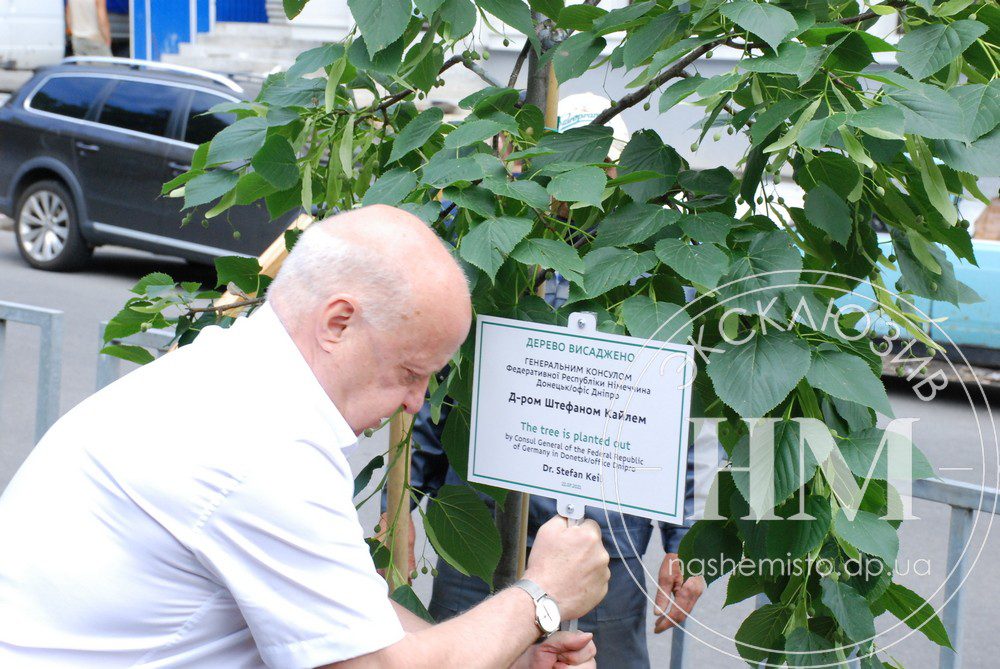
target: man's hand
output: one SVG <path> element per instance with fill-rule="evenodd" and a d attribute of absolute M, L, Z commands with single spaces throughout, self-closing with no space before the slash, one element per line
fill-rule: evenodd
<path fill-rule="evenodd" d="M 514 666 L 518 669 L 563 669 L 567 667 L 582 667 L 586 669 L 596 669 L 595 659 L 596 651 L 592 633 L 559 631 L 540 643 L 532 646 L 525 652 Z"/>
<path fill-rule="evenodd" d="M 557 515 L 540 527 L 534 541 L 524 576 L 538 584 L 550 596 L 556 601 L 563 619 L 579 618 L 599 603 L 607 592 L 610 575 L 609 556 L 602 543 L 600 528 L 596 522 L 588 519 L 580 525 L 570 526 L 566 518 Z"/>
<path fill-rule="evenodd" d="M 414 524 L 411 517 L 409 525 L 408 552 L 408 567 L 407 580 L 410 581 L 410 575 L 416 570 L 415 553 L 415 540 L 416 536 Z M 386 543 L 388 535 L 389 522 L 387 512 L 383 512 L 380 517 L 378 525 L 380 529 L 375 538 L 388 547 Z M 378 571 L 381 576 L 385 577 L 385 569 L 379 569 Z"/>
<path fill-rule="evenodd" d="M 685 580 L 682 573 L 680 561 L 676 553 L 667 553 L 662 562 L 658 577 L 658 588 L 655 601 L 654 613 L 658 616 L 654 628 L 654 633 L 660 633 L 683 622 L 691 611 L 707 586 L 702 576 L 693 576 Z M 674 597 L 672 604 L 668 595 Z"/>

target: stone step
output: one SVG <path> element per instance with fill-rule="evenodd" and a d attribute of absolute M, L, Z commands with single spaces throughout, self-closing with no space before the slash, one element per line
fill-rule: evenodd
<path fill-rule="evenodd" d="M 210 62 L 216 59 L 226 59 L 235 58 L 240 59 L 251 58 L 261 60 L 274 60 L 278 62 L 294 62 L 295 58 L 303 51 L 315 46 L 307 43 L 295 44 L 284 46 L 234 42 L 229 44 L 221 43 L 182 43 L 179 47 L 179 55 L 184 57 L 203 58 Z"/>

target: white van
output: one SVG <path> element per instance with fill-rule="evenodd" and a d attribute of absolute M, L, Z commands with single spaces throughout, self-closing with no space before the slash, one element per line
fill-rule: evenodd
<path fill-rule="evenodd" d="M 64 55 L 65 43 L 65 12 L 62 0 L 0 0 L 0 68 L 29 70 L 59 62 Z"/>

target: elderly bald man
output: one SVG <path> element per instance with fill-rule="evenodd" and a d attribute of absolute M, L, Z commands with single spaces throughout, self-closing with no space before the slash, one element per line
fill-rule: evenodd
<path fill-rule="evenodd" d="M 589 634 L 561 632 L 536 645 L 552 598 L 563 618 L 577 618 L 604 598 L 609 561 L 594 522 L 572 528 L 558 518 L 544 526 L 536 539 L 523 586 L 505 589 L 468 613 L 432 627 L 388 600 L 385 582 L 376 574 L 352 501 L 353 479 L 345 456 L 360 433 L 400 407 L 413 414 L 422 406 L 429 376 L 444 366 L 469 333 L 472 310 L 464 276 L 447 249 L 423 223 L 401 210 L 380 206 L 360 209 L 313 225 L 300 239 L 271 288 L 265 305 L 227 330 L 207 328 L 194 343 L 133 372 L 80 404 L 50 428 L 0 499 L 0 666 L 27 669 L 46 667 L 281 667 L 546 667 L 593 664 L 595 650 Z"/>

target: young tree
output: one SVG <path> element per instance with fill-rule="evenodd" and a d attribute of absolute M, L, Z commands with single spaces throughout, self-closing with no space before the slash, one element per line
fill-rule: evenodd
<path fill-rule="evenodd" d="M 748 418 L 776 418 L 775 470 L 791 472 L 798 466 L 798 418 L 820 419 L 835 427 L 835 447 L 851 450 L 851 475 L 864 484 L 879 457 L 875 410 L 888 407 L 878 354 L 857 338 L 858 314 L 820 325 L 797 316 L 796 307 L 821 305 L 867 282 L 873 287 L 875 308 L 932 348 L 913 297 L 961 303 L 977 298 L 956 276 L 941 246 L 974 263 L 972 244 L 953 197 L 967 193 L 986 202 L 976 178 L 1000 175 L 1000 10 L 993 2 L 900 0 L 879 3 L 733 0 L 645 1 L 607 12 L 596 1 L 567 6 L 555 0 L 413 0 L 349 0 L 358 27 L 342 42 L 304 51 L 287 72 L 270 75 L 255 101 L 223 106 L 240 119 L 196 151 L 191 170 L 163 187 L 191 207 L 216 203 L 203 216 L 210 221 L 231 206 L 263 199 L 273 218 L 300 206 L 320 218 L 363 204 L 384 203 L 410 210 L 438 232 L 469 271 L 475 312 L 564 325 L 569 311 L 593 310 L 603 331 L 680 341 L 703 331 L 701 346 L 720 349 L 699 362 L 695 414 L 721 418 L 721 440 L 735 464 L 748 460 Z M 727 602 L 764 593 L 771 602 L 749 615 L 737 632 L 738 650 L 747 661 L 795 662 L 794 652 L 814 651 L 834 662 L 856 651 L 865 667 L 878 667 L 873 619 L 887 610 L 940 645 L 950 644 L 943 626 L 921 597 L 890 580 L 899 523 L 881 519 L 896 493 L 883 479 L 867 486 L 854 519 L 846 516 L 826 470 L 807 457 L 805 478 L 776 476 L 774 500 L 779 518 L 797 512 L 800 491 L 813 521 L 748 520 L 748 483 L 736 475 L 719 477 L 721 520 L 699 520 L 681 546 L 684 560 L 715 556 L 831 561 L 832 575 L 733 574 Z M 605 168 L 612 132 L 602 124 L 632 105 L 655 103 L 662 112 L 685 100 L 705 108 L 699 143 L 711 132 L 742 133 L 748 141 L 736 175 L 724 166 L 694 171 L 665 138 L 648 129 L 633 133 L 610 178 Z M 458 569 L 490 579 L 500 556 L 500 540 L 485 505 L 467 488 L 445 488 L 422 515 L 429 540 Z M 440 108 L 418 108 L 449 68 L 480 70 L 481 55 L 461 46 L 478 21 L 505 23 L 528 38 L 507 86 L 488 85 L 458 103 L 468 115 L 460 122 L 445 122 Z M 560 83 L 576 78 L 592 67 L 611 67 L 633 90 L 587 126 L 560 133 L 546 129 L 537 88 L 523 103 L 514 85 L 526 59 L 529 81 L 541 81 L 550 62 Z M 107 339 L 174 323 L 182 346 L 207 324 L 232 322 L 223 310 L 200 306 L 218 295 L 154 274 L 137 284 L 136 295 L 112 323 Z M 432 380 L 430 403 L 439 410 L 446 397 L 454 404 L 444 431 L 444 446 L 460 474 L 467 459 L 473 345 L 471 334 L 441 383 Z M 219 286 L 232 285 L 256 303 L 268 283 L 254 259 L 219 259 Z M 569 304 L 555 311 L 536 295 L 540 270 L 558 272 L 571 281 Z M 697 73 L 697 61 L 720 46 L 743 53 L 734 70 L 708 78 Z M 792 207 L 772 191 L 783 170 L 805 191 L 804 208 Z M 904 35 L 894 44 L 866 31 L 878 17 L 896 15 Z M 656 331 L 661 322 L 686 308 L 682 287 L 691 285 L 700 297 L 677 329 Z M 887 566 L 879 577 L 849 577 L 844 566 L 852 558 Z M 377 457 L 358 476 L 359 491 L 385 463 Z M 895 296 L 881 279 L 884 267 L 901 272 Z M 110 347 L 111 352 L 142 361 L 149 355 L 131 347 Z M 284 0 L 290 18 L 300 12 L 306 0 Z M 877 53 L 894 56 L 898 66 L 875 67 Z M 870 222 L 877 216 L 891 235 L 880 240 Z M 722 332 L 751 342 L 739 348 L 720 339 Z M 387 550 L 372 542 L 377 563 L 388 565 Z M 744 311 L 719 323 L 733 305 Z M 612 33 L 622 38 L 604 55 Z M 396 596 L 416 600 L 404 585 Z"/>

